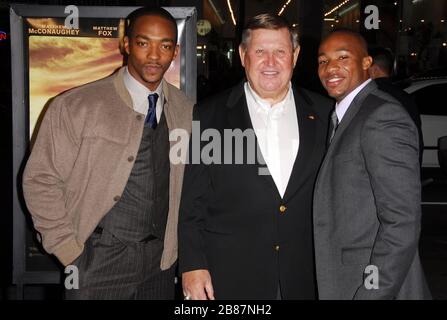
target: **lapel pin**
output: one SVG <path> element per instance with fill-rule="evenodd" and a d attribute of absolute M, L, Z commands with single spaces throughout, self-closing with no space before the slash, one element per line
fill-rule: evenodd
<path fill-rule="evenodd" d="M 315 116 L 311 115 L 308 115 L 308 119 L 313 120 L 315 120 Z"/>

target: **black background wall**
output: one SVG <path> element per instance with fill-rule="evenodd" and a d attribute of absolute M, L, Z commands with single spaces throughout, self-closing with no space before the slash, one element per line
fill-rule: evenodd
<path fill-rule="evenodd" d="M 0 72 L 1 76 L 0 87 L 0 179 L 0 286 L 3 290 L 10 284 L 12 271 L 12 189 L 12 155 L 11 132 L 11 82 L 7 79 L 11 79 L 10 60 L 10 42 L 8 38 L 7 40 L 0 41 Z M 5 5 L 0 6 L 0 30 L 5 32 L 9 35 L 9 8 Z M 0 292 L 0 300 L 6 293 Z"/>

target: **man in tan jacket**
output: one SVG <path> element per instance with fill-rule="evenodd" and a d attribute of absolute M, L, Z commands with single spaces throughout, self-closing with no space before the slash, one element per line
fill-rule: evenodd
<path fill-rule="evenodd" d="M 45 250 L 57 257 L 63 265 L 75 265 L 79 273 L 79 289 L 66 290 L 68 299 L 172 299 L 174 295 L 174 280 L 177 255 L 177 230 L 178 212 L 183 176 L 183 165 L 169 160 L 169 149 L 175 142 L 170 142 L 169 133 L 175 129 L 191 130 L 192 104 L 181 91 L 164 81 L 162 77 L 178 53 L 176 20 L 165 10 L 160 8 L 140 8 L 129 15 L 124 46 L 129 63 L 111 76 L 69 91 L 55 98 L 45 116 L 24 173 L 23 182 L 24 196 Z"/>

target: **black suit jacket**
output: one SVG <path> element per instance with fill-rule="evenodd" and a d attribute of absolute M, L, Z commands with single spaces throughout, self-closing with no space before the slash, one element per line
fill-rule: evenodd
<path fill-rule="evenodd" d="M 270 175 L 259 175 L 260 163 L 247 164 L 248 143 L 244 144 L 243 152 L 245 160 L 243 164 L 190 164 L 186 165 L 179 219 L 179 265 L 181 273 L 198 269 L 209 269 L 216 299 L 275 299 L 280 282 L 283 299 L 315 299 L 315 288 L 311 210 L 314 181 L 324 153 L 329 115 L 332 103 L 329 99 L 303 89 L 294 90 L 294 97 L 297 108 L 300 142 L 298 153 L 284 198 L 281 198 Z M 253 129 L 242 83 L 232 89 L 198 105 L 194 112 L 194 119 L 200 121 L 201 133 L 210 128 L 215 129 L 224 137 L 224 129 Z M 228 155 L 230 149 L 220 148 L 222 160 Z M 198 141 L 193 132 L 191 146 Z"/>

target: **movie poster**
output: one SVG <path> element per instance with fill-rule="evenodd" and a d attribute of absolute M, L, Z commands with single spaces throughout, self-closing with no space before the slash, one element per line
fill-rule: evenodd
<path fill-rule="evenodd" d="M 122 39 L 124 35 L 124 19 L 109 19 L 89 18 L 79 19 L 79 29 L 69 29 L 64 26 L 65 18 L 25 18 L 25 33 L 28 37 L 29 59 L 29 132 L 31 138 L 42 111 L 51 98 L 67 90 L 99 79 L 108 76 L 124 64 L 124 58 L 121 53 Z M 172 84 L 180 88 L 180 49 L 179 54 L 165 75 L 165 79 Z M 178 21 L 179 27 L 179 36 L 183 30 L 183 21 Z"/>

